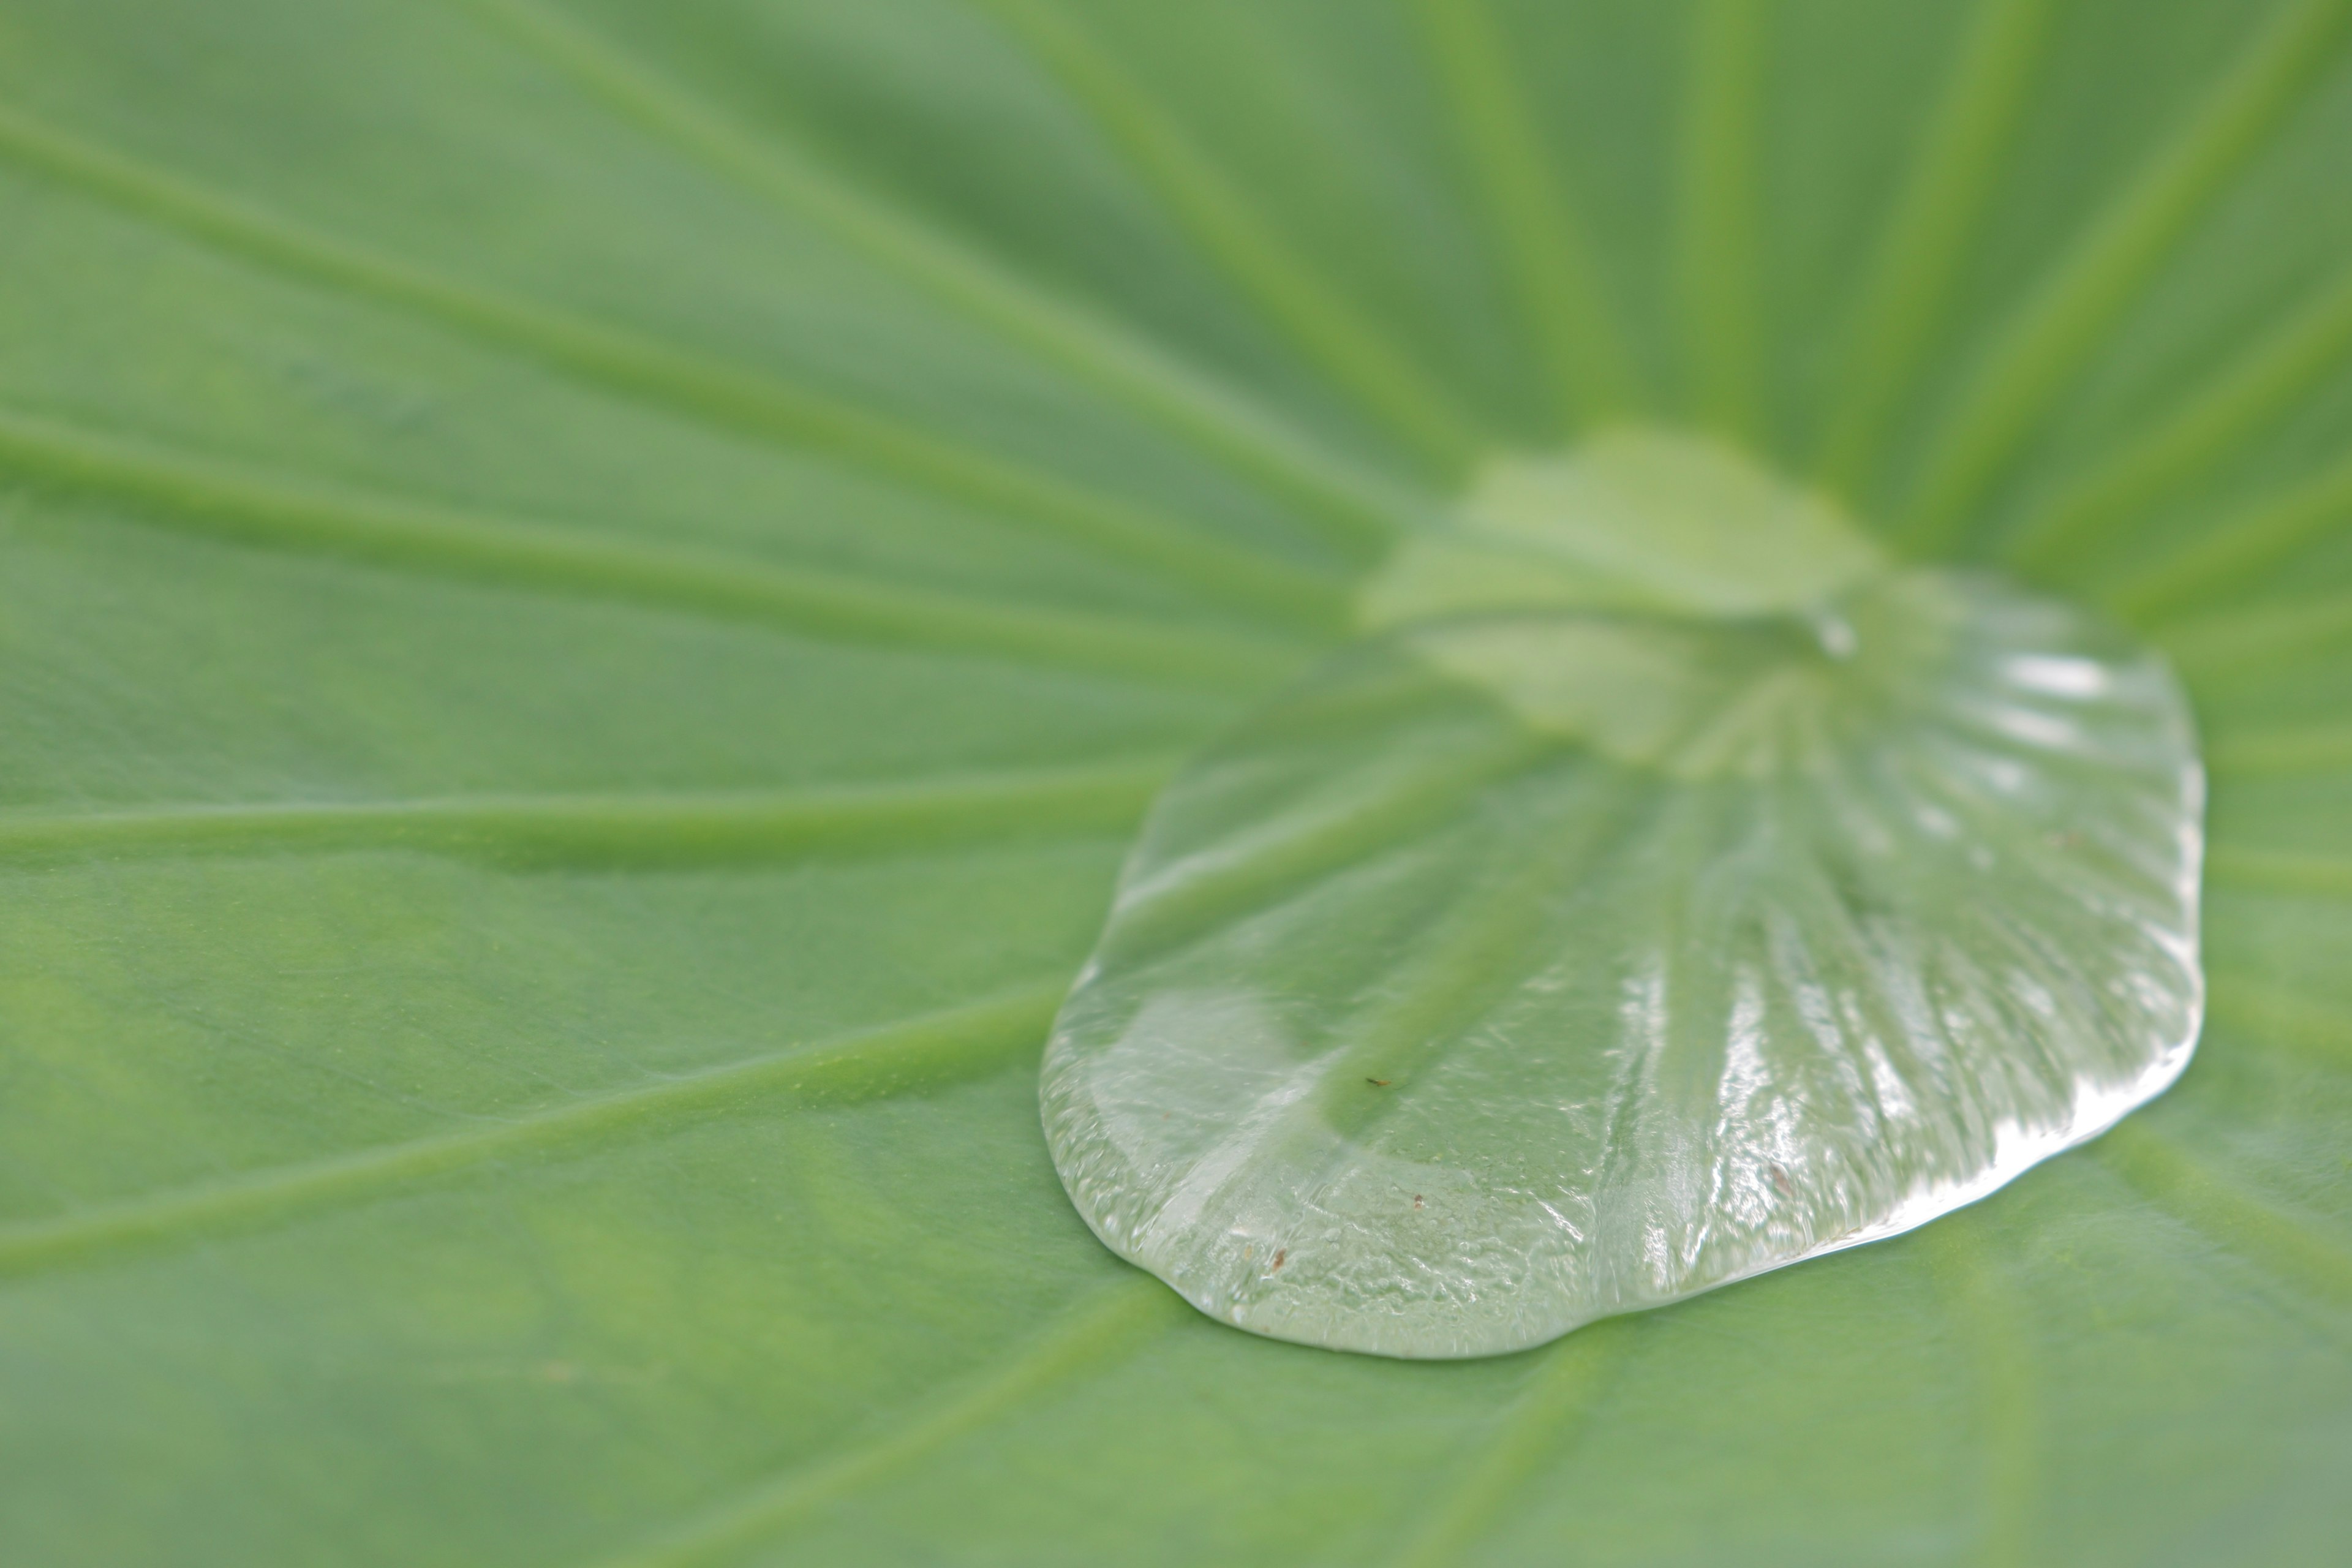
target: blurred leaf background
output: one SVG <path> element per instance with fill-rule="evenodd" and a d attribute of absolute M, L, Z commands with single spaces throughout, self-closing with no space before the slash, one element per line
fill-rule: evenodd
<path fill-rule="evenodd" d="M 2352 1447 L 2352 5 L 2335 0 L 22 0 L 0 12 L 0 1552 L 11 1563 L 2325 1563 L 2342 1548 Z M 1906 552 L 1994 563 L 2116 612 L 2172 654 L 2197 699 L 2214 777 L 2208 1038 L 2180 1087 L 2113 1134 L 1937 1226 L 1499 1360 L 1405 1365 L 1257 1341 L 1203 1321 L 1095 1244 L 1061 1194 L 1035 1124 L 1035 1048 L 1098 921 L 1129 833 L 1169 763 L 1341 637 L 1345 595 L 1398 533 L 1440 513 L 1482 452 L 1549 448 L 1615 416 L 1708 426 L 1830 488 Z"/>

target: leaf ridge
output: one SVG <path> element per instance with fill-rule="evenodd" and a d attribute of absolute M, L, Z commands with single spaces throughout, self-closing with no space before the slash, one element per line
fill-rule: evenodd
<path fill-rule="evenodd" d="M 0 863 L 168 854 L 393 847 L 539 867 L 724 862 L 774 856 L 897 853 L 1040 831 L 1064 836 L 1131 828 L 1174 763 L 1173 758 L 1150 758 L 1050 770 L 772 791 L 453 796 L 387 801 L 207 805 L 72 814 L 0 815 Z"/>
<path fill-rule="evenodd" d="M 801 1101 L 877 1098 L 917 1085 L 983 1073 L 1038 1047 L 1066 987 L 1056 981 L 817 1044 L 793 1046 L 502 1121 L 350 1154 L 323 1158 L 100 1205 L 66 1217 L 0 1226 L 0 1280 L 139 1249 L 245 1232 L 336 1204 L 362 1203 L 510 1157 L 555 1152 L 667 1118 L 723 1113 L 764 1094 L 787 1094 Z"/>
<path fill-rule="evenodd" d="M 2296 853 L 2236 849 L 2224 847 L 2214 850 L 2207 861 L 2207 875 L 2216 880 L 2249 889 L 2352 898 L 2352 858 Z"/>
<path fill-rule="evenodd" d="M 1873 469 L 1883 432 L 1939 321 L 2015 132 L 2046 43 L 2051 0 L 1979 0 L 1958 61 L 1874 254 L 1848 328 L 1840 374 L 1832 378 L 1835 399 L 1819 435 L 1813 471 L 1823 483 L 1850 497 L 1862 489 Z"/>
<path fill-rule="evenodd" d="M 1416 0 L 1436 72 L 1453 110 L 1471 170 L 1485 196 L 1484 209 L 1538 345 L 1559 427 L 1565 432 L 1622 414 L 1646 399 L 1563 181 L 1548 159 L 1490 6 L 1483 0 Z"/>
<path fill-rule="evenodd" d="M 2339 1067 L 2352 1066 L 2352 1033 L 2347 1033 L 2345 1008 L 2290 994 L 2268 977 L 2248 976 L 2249 984 L 2215 985 L 2210 1007 L 2215 1020 L 2260 1037 L 2263 1043 L 2281 1041 L 2302 1056 Z"/>
<path fill-rule="evenodd" d="M 2095 1144 L 2102 1162 L 2150 1199 L 2293 1290 L 2340 1310 L 2352 1306 L 2352 1251 L 2305 1216 L 2294 1214 L 2272 1200 L 2252 1195 L 2215 1171 L 2208 1161 L 2170 1137 L 2153 1131 L 2142 1119 L 2121 1121 Z"/>
<path fill-rule="evenodd" d="M 2077 568 L 2095 551 L 2114 542 L 2134 519 L 2135 512 L 2204 475 L 2250 442 L 2298 396 L 2341 365 L 2352 349 L 2352 272 L 2252 345 L 2149 433 L 2103 464 L 2014 532 L 2002 551 L 2010 562 L 2043 574 Z M 2239 560 L 2261 553 L 2232 539 Z M 2340 468 L 2318 481 L 2343 483 Z"/>
<path fill-rule="evenodd" d="M 2032 1362 L 2011 1302 L 1990 1279 L 1978 1215 L 1954 1215 L 1927 1229 L 1970 1342 L 1980 1386 L 1980 1407 L 1986 1431 L 1983 1484 L 1987 1519 L 1977 1560 L 1994 1568 L 2030 1562 L 2042 1452 Z"/>
<path fill-rule="evenodd" d="M 2352 517 L 2352 459 L 2332 466 L 2312 479 L 2227 518 L 2167 557 L 2161 557 L 2105 597 L 2121 612 L 2144 621 L 2159 621 L 2189 607 L 2194 602 L 2231 591 L 2289 559 L 2300 548 L 2320 538 L 2328 528 Z"/>
<path fill-rule="evenodd" d="M 1704 0 L 1693 17 L 1682 142 L 1680 232 L 1675 264 L 1691 405 L 1704 420 L 1733 437 L 1757 437 L 1763 325 L 1756 294 L 1759 180 L 1758 145 L 1766 46 L 1764 0 Z"/>
<path fill-rule="evenodd" d="M 1310 437 L 1269 406 L 1124 324 L 1030 284 L 979 248 L 908 209 L 857 190 L 804 151 L 733 121 L 583 23 L 535 0 L 454 0 L 479 13 L 632 121 L 691 154 L 740 187 L 823 227 L 900 277 L 1098 388 L 1297 503 L 1334 543 L 1359 554 L 1410 526 L 1419 506 L 1382 477 Z"/>
<path fill-rule="evenodd" d="M 536 591 L 574 594 L 884 647 L 954 650 L 1187 684 L 1254 686 L 1296 655 L 1295 646 L 1209 627 L 1138 625 L 1133 619 L 1041 607 L 1011 607 L 811 568 L 767 566 L 710 552 L 591 537 L 562 525 L 295 480 L 0 408 L 0 456 L 24 472 L 151 506 L 137 521 L 249 544 L 341 556 L 385 567 Z"/>
<path fill-rule="evenodd" d="M 1396 1554 L 1387 1560 L 1391 1568 L 1441 1568 L 1463 1561 L 1464 1552 L 1492 1531 L 1546 1459 L 1558 1452 L 1629 1352 L 1636 1327 L 1630 1319 L 1617 1318 L 1596 1322 L 1535 1353 L 1540 1358 L 1520 1394 L 1507 1407 L 1487 1441 L 1461 1468 L 1461 1479 Z"/>
<path fill-rule="evenodd" d="M 2352 592 L 2308 600 L 2267 601 L 2242 609 L 2209 615 L 2178 624 L 2167 633 L 2167 649 L 2183 668 L 2209 680 L 2222 674 L 2254 676 L 2294 669 L 2294 661 L 2309 658 L 2352 635 Z"/>
<path fill-rule="evenodd" d="M 1069 1313 L 996 1371 L 967 1382 L 945 1398 L 866 1445 L 809 1468 L 797 1469 L 709 1510 L 657 1540 L 599 1563 L 599 1568 L 687 1568 L 749 1547 L 824 1503 L 836 1500 L 988 1424 L 1076 1373 L 1102 1367 L 1133 1352 L 1154 1331 L 1166 1331 L 1178 1321 L 1176 1298 L 1136 1270 Z"/>
<path fill-rule="evenodd" d="M 1018 524 L 1044 529 L 1109 554 L 1241 594 L 1263 596 L 1267 563 L 1255 553 L 1211 541 L 1192 528 L 1012 461 L 954 443 L 781 380 L 583 317 L 465 283 L 328 236 L 0 108 L 0 152 L 138 216 L 276 269 L 366 300 L 385 301 L 636 401 L 829 460 L 838 460 Z"/>
<path fill-rule="evenodd" d="M 2002 329 L 1937 433 L 1904 513 L 1903 529 L 1916 549 L 1932 553 L 1953 543 L 1971 509 L 2113 323 L 2134 300 L 2237 168 L 2254 154 L 2315 78 L 2334 60 L 2352 10 L 2347 0 L 2294 0 L 2261 28 L 2189 121 L 2058 259 Z"/>
<path fill-rule="evenodd" d="M 2254 733 L 2221 740 L 2209 752 L 2209 760 L 2216 773 L 2251 775 L 2324 773 L 2352 765 L 2352 725 L 2315 724 Z"/>
<path fill-rule="evenodd" d="M 1439 473 L 1451 477 L 1465 471 L 1480 444 L 1470 423 L 1432 388 L 1436 379 L 1411 363 L 1376 326 L 1331 292 L 1171 120 L 1064 8 L 1035 0 L 979 0 L 1031 48 L 1088 112 L 1201 248 L 1319 367 Z"/>

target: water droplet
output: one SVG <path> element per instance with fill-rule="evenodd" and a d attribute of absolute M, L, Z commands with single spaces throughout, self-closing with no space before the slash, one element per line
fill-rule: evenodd
<path fill-rule="evenodd" d="M 1042 1076 L 1043 1111 L 1057 1167 L 1097 1234 L 1205 1308 L 1278 1338 L 1409 1357 L 1491 1353 L 1924 1223 L 2108 1125 L 2179 1073 L 2202 1016 L 2196 939 L 2203 785 L 2185 704 L 2160 659 L 2094 617 L 1983 576 L 1897 570 L 1825 527 L 1817 502 L 1734 476 L 1711 447 L 1690 485 L 1660 479 L 1654 437 L 1585 473 L 1486 482 L 1508 494 L 1564 493 L 1639 518 L 1643 495 L 1745 497 L 1751 529 L 1784 529 L 1773 581 L 1739 585 L 1739 563 L 1704 559 L 1706 527 L 1678 522 L 1689 559 L 1660 564 L 1586 516 L 1564 533 L 1653 595 L 1689 589 L 1681 611 L 1558 597 L 1580 565 L 1548 580 L 1557 603 L 1477 605 L 1474 572 L 1390 584 L 1374 600 L 1440 606 L 1339 655 L 1185 767 L 1155 805 L 1087 976 L 1067 1002 Z"/>

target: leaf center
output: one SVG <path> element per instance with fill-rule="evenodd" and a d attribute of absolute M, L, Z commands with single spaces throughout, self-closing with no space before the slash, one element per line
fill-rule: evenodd
<path fill-rule="evenodd" d="M 1828 498 L 1782 479 L 1729 446 L 1703 436 L 1633 426 L 1607 428 L 1564 455 L 1496 457 L 1484 463 L 1448 526 L 1407 539 L 1358 595 L 1358 619 L 1367 632 L 1445 616 L 1511 610 L 1597 609 L 1735 617 L 1805 612 L 1885 568 L 1886 557 Z"/>

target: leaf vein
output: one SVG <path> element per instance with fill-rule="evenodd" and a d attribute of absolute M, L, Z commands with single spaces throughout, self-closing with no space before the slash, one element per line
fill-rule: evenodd
<path fill-rule="evenodd" d="M 0 151 L 87 194 L 226 250 L 355 298 L 394 304 L 455 331 L 637 400 L 722 429 L 764 438 L 821 459 L 841 461 L 1013 522 L 1040 528 L 1082 546 L 1257 602 L 1287 600 L 1297 586 L 1292 573 L 1256 553 L 1205 538 L 1198 531 L 1043 472 L 954 443 L 781 380 L 594 321 L 456 280 L 322 234 L 37 122 L 16 110 L 0 109 Z"/>
<path fill-rule="evenodd" d="M 1574 1426 L 1629 1351 L 1635 1326 L 1630 1319 L 1616 1318 L 1591 1324 L 1534 1353 L 1538 1363 L 1524 1391 L 1511 1403 L 1489 1438 L 1461 1468 L 1461 1479 L 1391 1561 L 1391 1568 L 1438 1568 L 1462 1561 L 1465 1550 L 1489 1532 L 1523 1490 L 1544 1458 L 1572 1439 Z"/>
<path fill-rule="evenodd" d="M 1095 119 L 1146 184 L 1213 260 L 1326 373 L 1441 474 L 1451 478 L 1465 468 L 1478 445 L 1474 429 L 1446 399 L 1432 391 L 1436 378 L 1409 362 L 1383 332 L 1341 300 L 1275 232 L 1182 131 L 1065 8 L 1039 0 L 979 0 L 1028 46 Z"/>
<path fill-rule="evenodd" d="M 2010 1302 L 1991 1280 L 1979 1236 L 1980 1215 L 1969 1212 L 1945 1216 L 1927 1228 L 1963 1309 L 1964 1323 L 1974 1345 L 1985 1429 L 1983 1489 L 1987 1518 L 1978 1560 L 1994 1568 L 2029 1562 L 2042 1458 L 2032 1362 Z"/>
<path fill-rule="evenodd" d="M 2103 1162 L 2154 1202 L 2291 1289 L 2340 1310 L 2352 1309 L 2352 1250 L 2309 1218 L 2294 1213 L 2271 1200 L 2252 1195 L 2214 1171 L 2206 1160 L 2174 1140 L 2149 1129 L 2143 1119 L 2125 1121 L 2092 1145 Z"/>
<path fill-rule="evenodd" d="M 627 118 L 688 153 L 744 189 L 810 221 L 929 292 L 1109 394 L 1302 505 L 1336 543 L 1359 554 L 1408 526 L 1416 507 L 1384 479 L 1307 437 L 1264 404 L 1118 322 L 1029 284 L 971 245 L 909 211 L 858 190 L 800 149 L 736 123 L 584 25 L 533 0 L 457 0 L 475 9 Z"/>
<path fill-rule="evenodd" d="M 1680 231 L 1675 268 L 1691 402 L 1696 415 L 1730 436 L 1757 438 L 1763 326 L 1756 292 L 1759 215 L 1758 136 L 1764 58 L 1764 0 L 1706 0 L 1694 14 L 1683 128 Z"/>
<path fill-rule="evenodd" d="M 1295 646 L 1211 628 L 1162 625 L 1051 608 L 1006 606 L 931 591 L 875 583 L 818 569 L 771 567 L 712 552 L 594 537 L 554 524 L 287 479 L 242 467 L 0 409 L 0 458 L 56 482 L 144 502 L 137 521 L 267 547 L 330 553 L 383 566 L 545 592 L 567 592 L 725 619 L 741 619 L 848 641 L 991 655 L 1213 687 L 1253 686 L 1297 656 Z"/>
<path fill-rule="evenodd" d="M 2239 588 L 2352 516 L 2352 460 L 2326 468 L 2313 479 L 2222 520 L 2169 557 L 2160 558 L 2105 597 L 2121 612 L 2143 622 L 2165 620 L 2195 605 Z"/>
<path fill-rule="evenodd" d="M 1154 1331 L 1164 1331 L 1180 1321 L 1176 1297 L 1139 1271 L 1097 1294 L 995 1370 L 974 1378 L 877 1438 L 808 1468 L 796 1468 L 699 1514 L 658 1538 L 602 1562 L 598 1568 L 683 1568 L 733 1553 L 773 1535 L 813 1510 L 874 1483 L 1048 1392 L 1075 1373 L 1102 1367 L 1135 1351 Z"/>
<path fill-rule="evenodd" d="M 1814 468 L 1822 481 L 1851 496 L 1867 481 L 1883 432 L 1937 325 L 2013 136 L 2045 43 L 2051 0 L 1980 0 L 1953 75 L 1859 290 L 1833 405 L 1823 423 Z"/>
<path fill-rule="evenodd" d="M 2352 12 L 2346 0 L 2296 0 L 2261 29 L 2179 133 L 2152 157 L 2124 193 L 2097 216 L 2010 319 L 1935 437 L 1906 511 L 1904 528 L 1915 548 L 1931 552 L 1950 545 L 1970 511 L 2057 395 L 2242 163 L 2254 154 L 2311 82 L 2333 61 Z"/>
<path fill-rule="evenodd" d="M 723 1114 L 767 1096 L 788 1095 L 801 1101 L 877 1098 L 950 1077 L 982 1073 L 1038 1045 L 1067 986 L 1058 981 L 820 1044 L 794 1046 L 487 1125 L 105 1204 L 65 1217 L 0 1227 L 0 1279 L 144 1248 L 246 1232 L 324 1207 L 380 1198 L 515 1156 L 556 1152 L 667 1119 Z"/>
<path fill-rule="evenodd" d="M 0 861 L 40 861 L 155 854 L 394 847 L 533 866 L 729 862 L 760 856 L 905 852 L 1035 830 L 1061 836 L 1128 829 L 1140 817 L 1173 760 L 1152 758 L 1052 770 L 974 775 L 933 782 L 852 784 L 796 790 L 615 795 L 463 796 L 369 802 L 236 804 L 55 815 L 0 815 Z"/>
<path fill-rule="evenodd" d="M 2208 472 L 2255 437 L 2296 397 L 2339 367 L 2352 350 L 2352 274 L 2348 274 L 2200 386 L 2197 395 L 2015 531 L 2003 548 L 2010 561 L 2042 574 L 2078 567 L 2093 551 L 2112 542 L 2142 510 Z M 2227 524 L 2216 542 L 2231 544 L 2227 564 L 2259 562 L 2276 549 L 2263 521 L 2280 515 L 2274 506 L 2253 517 L 2254 541 L 2240 541 Z M 2345 484 L 2340 468 L 2319 480 L 2318 492 L 2334 502 Z M 2289 498 L 2287 504 L 2299 519 L 2312 504 L 2307 489 Z M 2200 578 L 2200 586 L 2210 593 L 2212 581 Z"/>
<path fill-rule="evenodd" d="M 1563 429 L 1603 420 L 1643 401 L 1639 380 L 1564 186 L 1547 157 L 1487 0 L 1417 0 L 1435 67 L 1486 200 L 1486 211 L 1531 324 Z"/>

